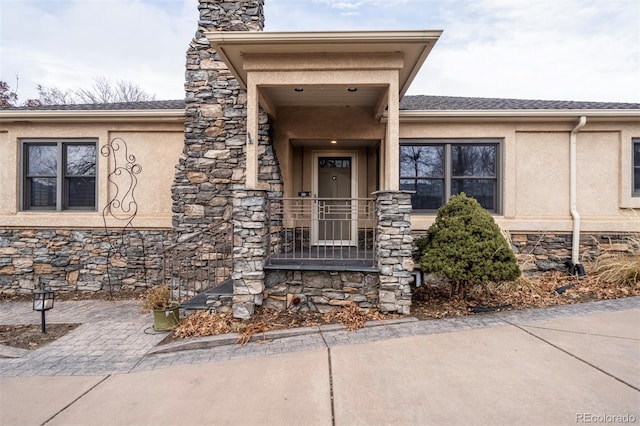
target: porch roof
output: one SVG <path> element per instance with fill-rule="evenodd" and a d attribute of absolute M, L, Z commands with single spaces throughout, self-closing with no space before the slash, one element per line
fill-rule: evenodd
<path fill-rule="evenodd" d="M 358 62 L 355 58 L 365 57 L 375 67 L 376 58 L 382 58 L 386 54 L 393 54 L 400 58 L 399 77 L 399 97 L 403 96 L 443 31 L 416 30 L 414 31 L 348 31 L 314 32 L 211 32 L 204 33 L 211 44 L 223 59 L 242 87 L 246 88 L 248 72 L 246 64 L 247 57 L 254 55 L 278 57 L 284 55 L 303 57 L 330 55 L 354 58 L 352 64 L 354 68 L 358 68 Z M 363 105 L 370 104 L 379 99 L 379 87 L 360 88 L 347 94 L 344 88 L 326 88 L 310 87 L 305 89 L 304 102 L 322 106 L 339 105 L 344 106 L 346 95 L 351 105 Z M 280 101 L 291 104 L 290 87 L 284 88 L 272 87 L 265 92 L 276 104 Z"/>

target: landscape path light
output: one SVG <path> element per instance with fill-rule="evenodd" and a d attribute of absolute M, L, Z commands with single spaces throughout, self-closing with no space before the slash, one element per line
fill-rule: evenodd
<path fill-rule="evenodd" d="M 41 312 L 41 332 L 46 335 L 45 311 L 52 309 L 54 305 L 55 293 L 48 289 L 41 289 L 39 290 L 34 290 L 33 295 L 33 310 Z"/>

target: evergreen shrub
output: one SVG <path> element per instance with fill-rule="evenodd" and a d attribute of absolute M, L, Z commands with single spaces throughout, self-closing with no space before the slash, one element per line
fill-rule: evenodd
<path fill-rule="evenodd" d="M 514 253 L 492 217 L 476 200 L 462 193 L 453 197 L 439 209 L 434 224 L 427 230 L 426 234 L 415 241 L 417 248 L 415 256 L 424 271 L 449 281 L 457 293 L 471 285 L 489 282 L 512 281 L 521 275 Z"/>

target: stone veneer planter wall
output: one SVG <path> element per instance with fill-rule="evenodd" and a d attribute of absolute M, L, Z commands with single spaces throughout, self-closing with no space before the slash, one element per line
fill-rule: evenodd
<path fill-rule="evenodd" d="M 86 291 L 109 290 L 109 277 L 106 273 L 110 247 L 121 234 L 116 231 L 92 230 L 41 229 L 37 230 L 0 230 L 0 293 L 9 294 L 29 294 L 42 284 L 56 291 Z M 139 233 L 125 233 L 122 239 L 125 248 L 125 257 L 121 259 L 112 258 L 109 270 L 113 290 L 142 288 L 148 285 L 160 284 L 162 259 L 160 252 L 164 246 L 170 239 L 170 230 L 146 230 Z M 144 241 L 144 252 L 140 236 Z M 146 258 L 146 277 L 144 266 Z"/>
<path fill-rule="evenodd" d="M 567 270 L 565 262 L 571 259 L 572 241 L 572 234 L 568 233 L 511 233 L 510 238 L 512 247 L 517 257 L 523 273 L 536 274 L 554 270 L 563 271 Z M 579 250 L 580 254 L 579 259 L 582 264 L 594 261 L 604 253 L 617 253 L 640 254 L 638 245 L 631 242 L 633 235 L 627 234 L 602 234 L 582 233 L 580 239 Z M 412 234 L 417 238 L 425 233 L 416 231 Z"/>
<path fill-rule="evenodd" d="M 552 270 L 566 271 L 565 262 L 571 259 L 572 234 L 550 233 L 513 233 L 511 236 L 512 246 L 519 259 L 523 273 L 537 273 Z M 636 242 L 635 249 L 631 241 L 633 235 L 592 234 L 584 233 L 580 236 L 579 254 L 580 263 L 592 262 L 605 252 L 634 253 L 640 255 L 639 248 Z"/>
<path fill-rule="evenodd" d="M 59 291 L 85 291 L 108 290 L 107 264 L 108 246 L 105 230 L 42 229 L 38 230 L 0 230 L 0 294 L 28 294 L 41 283 Z M 294 294 L 306 294 L 295 309 L 315 308 L 322 312 L 352 301 L 364 308 L 375 306 L 378 302 L 378 274 L 358 272 L 326 272 L 266 271 L 264 292 L 257 297 L 264 298 L 264 306 L 279 308 L 290 305 Z M 146 285 L 160 284 L 161 263 L 162 259 L 159 253 L 171 240 L 171 231 L 163 230 L 143 230 L 147 263 L 147 276 L 145 281 L 139 237 L 135 235 L 125 237 L 125 243 L 129 246 L 126 267 L 124 262 L 114 262 L 115 267 L 111 269 L 114 290 L 142 288 Z M 571 255 L 571 234 L 526 234 L 518 233 L 511 236 L 514 250 L 526 262 L 521 264 L 525 273 L 533 274 L 551 270 L 566 271 L 564 263 Z M 584 263 L 592 261 L 605 252 L 634 253 L 634 246 L 629 235 L 595 234 L 582 234 L 579 259 Z M 110 237 L 116 236 L 115 231 L 110 231 Z"/>

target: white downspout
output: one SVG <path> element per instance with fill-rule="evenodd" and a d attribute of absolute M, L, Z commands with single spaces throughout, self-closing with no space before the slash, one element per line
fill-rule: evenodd
<path fill-rule="evenodd" d="M 577 148 L 577 134 L 586 124 L 587 120 L 587 116 L 581 116 L 578 123 L 573 129 L 570 134 L 570 211 L 573 219 L 572 252 L 572 256 L 571 260 L 574 265 L 578 265 L 579 261 L 580 223 L 580 216 L 577 207 Z"/>

